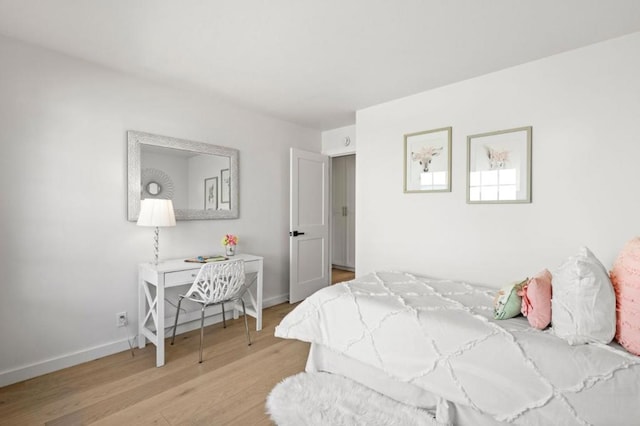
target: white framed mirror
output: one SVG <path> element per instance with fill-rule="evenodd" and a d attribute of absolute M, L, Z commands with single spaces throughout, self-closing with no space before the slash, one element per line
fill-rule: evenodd
<path fill-rule="evenodd" d="M 177 220 L 233 219 L 239 217 L 238 176 L 239 172 L 238 163 L 239 151 L 236 149 L 136 131 L 127 131 L 128 150 L 128 221 L 136 221 L 139 215 L 141 199 L 155 198 L 172 199 Z"/>

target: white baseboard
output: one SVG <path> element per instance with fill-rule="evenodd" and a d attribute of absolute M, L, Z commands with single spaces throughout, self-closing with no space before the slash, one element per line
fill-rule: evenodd
<path fill-rule="evenodd" d="M 289 294 L 288 293 L 281 295 L 272 297 L 267 299 L 263 299 L 263 308 L 267 308 L 273 306 L 284 303 L 289 301 Z"/>
<path fill-rule="evenodd" d="M 120 340 L 93 347 L 17 368 L 0 372 L 0 387 L 2 387 L 83 363 L 130 349 L 127 339 Z M 180 333 L 192 330 L 199 327 L 199 315 L 192 315 L 186 314 L 185 316 L 188 322 L 182 324 L 177 328 Z M 263 308 L 266 308 L 289 301 L 289 294 L 285 294 L 263 300 Z M 222 321 L 222 315 L 218 314 L 205 318 L 205 325 L 217 323 Z M 167 321 L 166 324 L 172 324 L 172 321 Z M 137 339 L 131 339 L 137 343 Z"/>
<path fill-rule="evenodd" d="M 5 386 L 59 370 L 93 360 L 129 349 L 129 345 L 126 339 L 117 341 L 94 347 L 53 358 L 11 370 L 0 372 L 0 387 Z"/>

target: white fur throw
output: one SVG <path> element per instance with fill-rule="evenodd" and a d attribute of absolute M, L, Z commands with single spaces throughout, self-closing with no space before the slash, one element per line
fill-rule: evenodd
<path fill-rule="evenodd" d="M 333 374 L 319 372 L 317 373 L 301 373 L 287 378 L 274 387 L 267 399 L 266 406 L 271 418 L 278 426 L 321 425 L 337 426 L 342 425 L 419 425 L 424 426 L 439 425 L 431 414 L 427 411 L 395 401 L 349 379 Z"/>

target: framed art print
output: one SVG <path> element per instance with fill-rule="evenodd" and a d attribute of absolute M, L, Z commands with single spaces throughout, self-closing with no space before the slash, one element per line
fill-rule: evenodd
<path fill-rule="evenodd" d="M 467 141 L 467 203 L 531 203 L 531 159 L 532 127 L 530 126 L 468 136 Z"/>
<path fill-rule="evenodd" d="M 432 192 L 451 192 L 451 151 L 452 127 L 438 129 L 412 133 L 404 135 L 404 193 Z"/>
<path fill-rule="evenodd" d="M 218 210 L 218 177 L 212 177 L 204 179 L 204 210 Z"/>
<path fill-rule="evenodd" d="M 222 169 L 221 172 L 221 203 L 230 203 L 230 173 L 229 169 Z"/>

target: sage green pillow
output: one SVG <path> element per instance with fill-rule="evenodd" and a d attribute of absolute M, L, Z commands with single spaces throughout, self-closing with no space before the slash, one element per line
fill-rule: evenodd
<path fill-rule="evenodd" d="M 509 319 L 521 314 L 521 309 L 522 297 L 518 293 L 527 282 L 528 279 L 511 284 L 499 290 L 494 300 L 494 318 L 500 320 Z"/>

